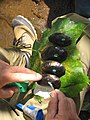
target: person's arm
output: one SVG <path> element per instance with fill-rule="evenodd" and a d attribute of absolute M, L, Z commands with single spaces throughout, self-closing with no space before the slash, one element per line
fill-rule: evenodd
<path fill-rule="evenodd" d="M 61 91 L 57 90 L 56 90 L 52 92 L 51 95 L 51 99 L 48 106 L 47 114 L 45 120 L 80 120 L 78 116 L 76 111 L 76 107 L 74 101 L 71 99 L 65 96 Z"/>
<path fill-rule="evenodd" d="M 18 88 L 16 87 L 4 88 L 4 86 L 10 83 L 15 82 L 21 82 L 32 81 L 36 81 L 41 80 L 42 76 L 39 74 L 33 71 L 23 67 L 17 66 L 12 66 L 5 62 L 1 60 L 0 61 L 0 98 L 7 98 L 11 97 L 14 93 L 15 92 L 19 91 L 18 90 Z"/>

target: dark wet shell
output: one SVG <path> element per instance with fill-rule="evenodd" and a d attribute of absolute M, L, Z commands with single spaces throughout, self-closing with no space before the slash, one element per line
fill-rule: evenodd
<path fill-rule="evenodd" d="M 56 33 L 52 34 L 49 38 L 49 41 L 53 43 L 54 44 L 56 44 L 60 46 L 61 47 L 63 47 L 71 45 L 71 38 L 68 36 L 62 33 Z"/>
<path fill-rule="evenodd" d="M 59 47 L 53 46 L 49 46 L 51 47 L 48 47 L 43 51 L 41 55 L 43 60 L 52 60 L 60 62 L 64 62 L 62 61 L 66 60 L 67 56 L 67 51 L 63 49 L 62 49 Z"/>
<path fill-rule="evenodd" d="M 55 75 L 59 77 L 63 76 L 64 74 L 65 76 L 65 69 L 63 65 L 58 62 L 54 61 L 46 61 L 42 66 L 42 71 L 45 73 L 47 73 Z"/>
<path fill-rule="evenodd" d="M 51 82 L 54 88 L 55 89 L 59 89 L 61 85 L 61 84 L 60 80 L 56 80 Z"/>
<path fill-rule="evenodd" d="M 51 82 L 53 86 L 55 89 L 59 89 L 61 85 L 60 79 L 56 76 L 55 75 L 47 74 L 43 74 L 42 76 L 42 80 L 38 81 L 37 83 L 42 86 L 51 86 L 47 83 L 50 82 Z"/>

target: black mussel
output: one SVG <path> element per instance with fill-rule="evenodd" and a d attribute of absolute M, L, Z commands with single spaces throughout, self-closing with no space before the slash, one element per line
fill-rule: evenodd
<path fill-rule="evenodd" d="M 68 36 L 62 33 L 56 33 L 52 34 L 49 38 L 49 41 L 53 43 L 54 44 L 59 45 L 61 47 L 65 47 L 71 45 L 71 38 Z"/>
<path fill-rule="evenodd" d="M 67 56 L 67 51 L 64 49 L 60 49 L 62 48 L 54 46 L 50 46 L 48 47 L 43 51 L 41 55 L 43 60 L 52 60 L 60 62 L 64 62 L 62 61 L 66 60 Z"/>
<path fill-rule="evenodd" d="M 54 61 L 50 61 L 52 60 L 48 61 L 47 61 L 43 63 L 42 68 L 43 73 L 46 73 L 55 75 L 59 77 L 63 76 L 64 74 L 65 76 L 65 69 L 63 65 L 58 62 Z"/>
<path fill-rule="evenodd" d="M 60 80 L 55 80 L 50 83 L 53 85 L 54 89 L 59 89 L 61 85 L 61 84 Z"/>
<path fill-rule="evenodd" d="M 42 86 L 50 86 L 49 83 L 50 81 L 51 83 L 55 89 L 59 89 L 61 85 L 60 79 L 56 76 L 55 75 L 47 74 L 43 74 L 42 76 L 42 80 L 38 81 L 37 83 Z"/>

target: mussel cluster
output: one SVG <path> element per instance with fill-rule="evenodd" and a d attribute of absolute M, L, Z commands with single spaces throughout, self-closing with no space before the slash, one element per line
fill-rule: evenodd
<path fill-rule="evenodd" d="M 65 75 L 65 69 L 63 65 L 61 63 L 67 59 L 68 54 L 66 50 L 63 48 L 72 44 L 70 43 L 72 42 L 70 37 L 62 33 L 56 33 L 52 34 L 48 39 L 50 40 L 48 41 L 52 43 L 52 46 L 46 47 L 41 54 L 43 61 L 44 61 L 42 67 L 42 71 L 43 75 L 42 80 L 38 82 L 38 84 L 43 86 L 47 86 L 49 85 L 48 82 L 51 82 L 54 88 L 56 89 L 60 88 L 61 83 L 60 81 L 60 77 L 64 75 Z"/>

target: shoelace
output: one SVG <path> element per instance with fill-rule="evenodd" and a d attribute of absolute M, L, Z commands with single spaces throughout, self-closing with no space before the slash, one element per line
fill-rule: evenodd
<path fill-rule="evenodd" d="M 32 47 L 31 44 L 27 44 L 23 42 L 23 38 L 26 36 L 22 35 L 17 41 L 15 38 L 13 45 L 22 47 L 23 48 L 31 48 Z"/>

